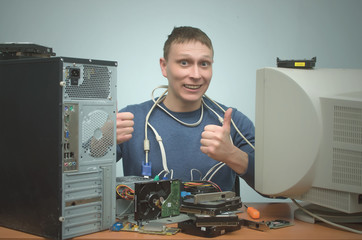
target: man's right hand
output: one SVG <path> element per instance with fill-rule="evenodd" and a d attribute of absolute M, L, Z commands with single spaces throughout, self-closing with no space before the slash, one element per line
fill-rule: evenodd
<path fill-rule="evenodd" d="M 133 125 L 134 127 L 134 120 L 133 122 L 134 116 L 131 112 L 119 112 L 121 113 L 117 113 L 117 124 L 116 122 L 117 127 L 116 132 L 117 144 L 120 144 L 129 140 L 132 138 L 132 134 L 134 130 Z"/>

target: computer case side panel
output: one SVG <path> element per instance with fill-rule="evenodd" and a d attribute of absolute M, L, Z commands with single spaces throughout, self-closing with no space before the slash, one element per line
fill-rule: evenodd
<path fill-rule="evenodd" d="M 0 61 L 1 91 L 0 95 L 2 108 L 2 137 L 1 152 L 2 166 L 0 170 L 0 187 L 1 191 L 0 204 L 0 225 L 11 228 L 50 238 L 60 238 L 61 223 L 58 219 L 61 211 L 61 168 L 62 110 L 62 89 L 59 84 L 61 74 L 60 61 L 53 60 Z"/>

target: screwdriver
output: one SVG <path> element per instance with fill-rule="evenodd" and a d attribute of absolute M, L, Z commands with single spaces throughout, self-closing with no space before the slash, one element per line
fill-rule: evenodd
<path fill-rule="evenodd" d="M 244 205 L 247 210 L 248 215 L 252 218 L 255 219 L 261 218 L 260 217 L 260 212 L 256 209 L 252 207 L 248 207 L 248 206 L 244 204 Z"/>

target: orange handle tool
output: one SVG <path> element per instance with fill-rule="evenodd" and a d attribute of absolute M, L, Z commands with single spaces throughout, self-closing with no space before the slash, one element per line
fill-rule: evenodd
<path fill-rule="evenodd" d="M 247 207 L 247 212 L 248 214 L 251 218 L 256 219 L 260 218 L 260 212 L 254 208 L 252 207 Z"/>

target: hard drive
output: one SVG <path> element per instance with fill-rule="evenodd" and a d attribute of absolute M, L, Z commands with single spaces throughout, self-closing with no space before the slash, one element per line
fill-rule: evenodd
<path fill-rule="evenodd" d="M 207 238 L 216 237 L 222 235 L 228 232 L 230 232 L 241 229 L 241 225 L 239 224 L 236 226 L 219 226 L 201 227 L 197 227 L 195 222 L 193 220 L 189 220 L 179 223 L 178 224 L 178 228 L 180 228 L 182 232 L 187 234 L 194 235 L 202 237 L 209 237 Z"/>
<path fill-rule="evenodd" d="M 135 211 L 134 218 L 136 221 L 140 221 L 149 220 L 166 217 L 179 215 L 180 213 L 181 198 L 180 195 L 180 180 L 161 180 L 159 181 L 154 181 L 138 183 L 135 183 Z"/>
<path fill-rule="evenodd" d="M 183 201 L 180 210 L 181 212 L 197 214 L 201 214 L 214 216 L 229 211 L 234 211 L 242 207 L 242 203 L 240 197 L 233 197 L 233 198 L 221 200 L 211 201 L 207 201 L 195 204 L 194 204 L 192 199 L 187 199 Z"/>

